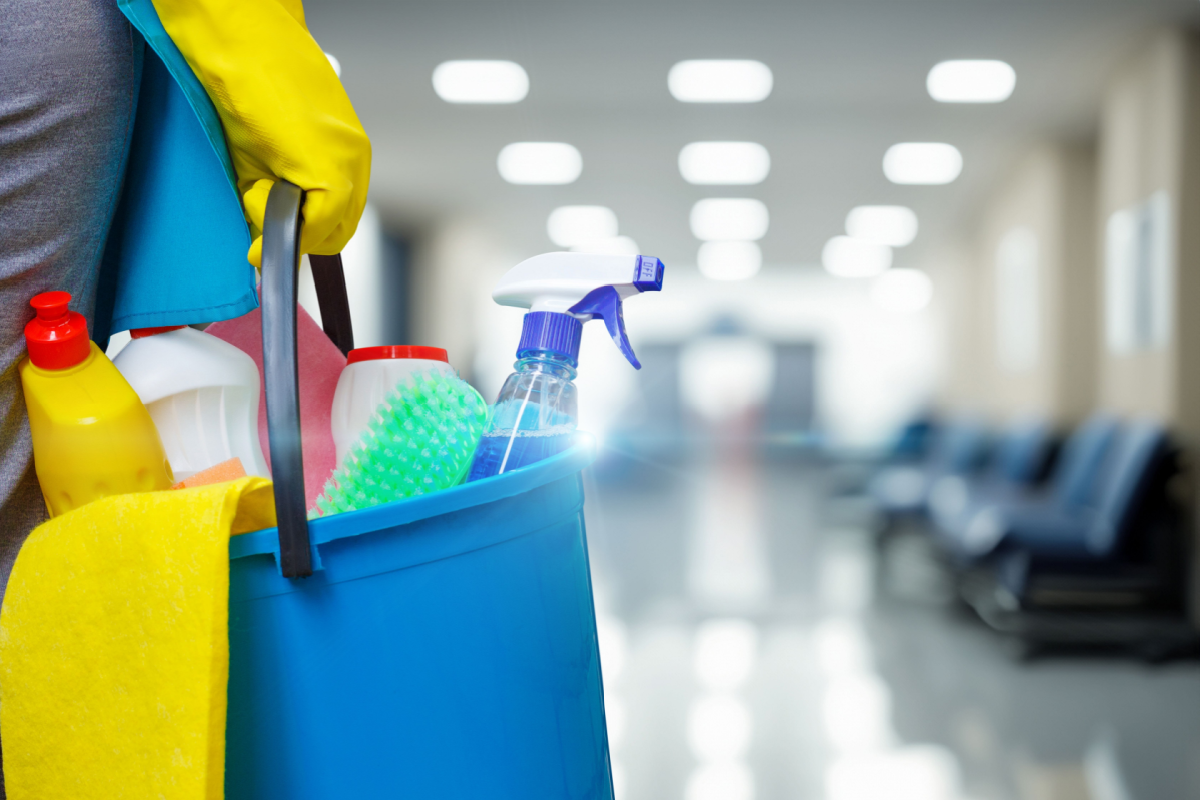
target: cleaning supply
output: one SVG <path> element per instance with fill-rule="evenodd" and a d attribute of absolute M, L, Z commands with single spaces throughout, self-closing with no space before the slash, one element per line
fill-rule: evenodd
<path fill-rule="evenodd" d="M 4 746 L 3 768 L 8 800 L 111 800 L 115 798 L 169 798 L 173 800 L 219 800 L 223 795 L 228 670 L 229 536 L 275 525 L 272 485 L 260 476 L 202 488 L 109 497 L 41 525 L 31 533 L 17 557 L 0 611 L 0 737 Z"/>
<path fill-rule="evenodd" d="M 178 482 L 171 487 L 174 490 L 192 488 L 240 479 L 247 476 L 240 458 L 234 457 L 192 475 L 186 479 Z"/>
<path fill-rule="evenodd" d="M 238 348 L 212 335 L 184 326 L 136 329 L 131 332 L 132 340 L 120 351 L 113 362 L 146 406 L 156 426 L 176 479 L 180 481 L 236 456 L 249 474 L 270 477 L 258 432 L 260 377 L 253 360 Z"/>
<path fill-rule="evenodd" d="M 297 330 L 299 399 L 306 507 L 311 509 L 338 463 L 330 423 L 330 412 L 338 380 L 347 363 L 346 358 L 305 310 L 297 306 Z M 216 322 L 206 328 L 205 332 L 233 345 L 251 357 L 256 365 L 260 379 L 264 384 L 261 308 L 237 318 Z M 271 467 L 266 412 L 266 394 L 264 390 L 258 401 L 258 428 L 260 444 L 267 466 Z"/>
<path fill-rule="evenodd" d="M 88 337 L 87 322 L 81 314 L 69 310 L 70 293 L 60 291 L 41 293 L 29 301 L 37 314 L 24 328 L 29 356 L 19 366 L 32 437 L 35 470 L 51 517 L 110 495 L 167 489 L 175 481 L 152 417 L 119 371 Z"/>
<path fill-rule="evenodd" d="M 526 469 L 445 491 L 310 523 L 322 571 L 302 581 L 282 578 L 274 561 L 280 542 L 274 529 L 235 537 L 230 544 L 230 664 L 225 797 L 236 800 L 613 800 L 584 506 L 583 469 L 595 458 L 592 443 L 581 437 L 578 447 Z"/>
<path fill-rule="evenodd" d="M 527 308 L 515 368 L 501 389 L 469 475 L 468 481 L 489 477 L 539 461 L 570 446 L 577 426 L 577 392 L 574 384 L 583 324 L 593 319 L 602 319 L 615 344 L 636 369 L 641 369 L 625 332 L 622 300 L 646 291 L 661 291 L 664 272 L 663 262 L 654 257 L 555 252 L 526 259 L 507 273 L 495 287 L 492 298 L 501 305 Z"/>
<path fill-rule="evenodd" d="M 391 390 L 409 376 L 422 371 L 433 370 L 452 375 L 456 374 L 449 364 L 447 351 L 441 348 L 417 346 L 378 346 L 351 350 L 347 358 L 347 365 L 339 377 L 332 404 L 331 426 L 338 464 L 343 463 L 351 446 L 367 428 L 372 416 Z"/>
<path fill-rule="evenodd" d="M 317 500 L 317 508 L 320 516 L 368 507 L 417 495 L 426 494 L 457 485 L 467 472 L 487 421 L 487 406 L 478 392 L 456 375 L 436 369 L 410 375 L 389 394 Z"/>

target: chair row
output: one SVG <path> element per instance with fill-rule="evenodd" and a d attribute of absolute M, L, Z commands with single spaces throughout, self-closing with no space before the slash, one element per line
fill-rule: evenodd
<path fill-rule="evenodd" d="M 1059 449 L 1052 428 L 1044 420 L 1026 419 L 992 437 L 978 420 L 964 418 L 947 423 L 936 432 L 928 456 L 920 463 L 887 467 L 878 474 L 869 489 L 879 507 L 891 521 L 907 516 L 923 519 L 951 561 L 962 572 L 986 572 L 994 579 L 992 593 L 1012 608 L 1124 608 L 1171 605 L 1181 599 L 1184 568 L 1182 517 L 1169 501 L 1168 484 L 1178 468 L 1177 451 L 1164 427 L 1154 422 L 1121 420 L 1098 413 L 1074 430 Z"/>

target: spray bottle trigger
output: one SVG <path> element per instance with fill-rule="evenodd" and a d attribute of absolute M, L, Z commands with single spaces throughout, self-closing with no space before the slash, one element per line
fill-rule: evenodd
<path fill-rule="evenodd" d="M 620 295 L 613 286 L 602 286 L 590 292 L 581 300 L 569 309 L 570 314 L 589 315 L 603 319 L 607 329 L 615 344 L 635 369 L 640 369 L 641 365 L 634 353 L 627 336 L 623 318 L 623 307 Z"/>

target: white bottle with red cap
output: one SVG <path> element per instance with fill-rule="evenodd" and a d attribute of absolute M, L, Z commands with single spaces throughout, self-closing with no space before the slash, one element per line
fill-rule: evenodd
<path fill-rule="evenodd" d="M 238 348 L 214 336 L 182 325 L 131 330 L 131 340 L 112 361 L 151 413 L 176 479 L 181 481 L 198 472 L 237 457 L 247 475 L 269 476 L 258 433 L 260 377 L 253 359 Z"/>
<path fill-rule="evenodd" d="M 332 405 L 331 424 L 338 464 L 342 463 L 347 452 L 367 427 L 372 415 L 390 392 L 409 375 L 423 371 L 432 370 L 456 374 L 448 362 L 447 350 L 434 347 L 400 345 L 362 348 L 351 350 L 337 384 Z"/>

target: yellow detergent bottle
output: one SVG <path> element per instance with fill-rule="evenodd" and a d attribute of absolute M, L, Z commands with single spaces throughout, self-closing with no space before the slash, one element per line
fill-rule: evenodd
<path fill-rule="evenodd" d="M 30 301 L 37 314 L 24 329 L 29 356 L 19 366 L 32 435 L 35 470 L 51 517 L 109 495 L 169 489 L 174 479 L 154 422 L 132 388 L 102 351 L 88 337 L 85 317 L 68 309 L 71 294 L 57 291 L 39 294 Z"/>

